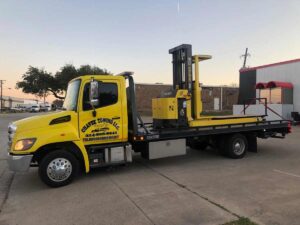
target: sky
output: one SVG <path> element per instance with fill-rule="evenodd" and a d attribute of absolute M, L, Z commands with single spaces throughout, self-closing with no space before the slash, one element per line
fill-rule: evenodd
<path fill-rule="evenodd" d="M 223 85 L 238 84 L 239 73 L 242 63 L 241 56 L 248 46 L 251 56 L 248 60 L 248 66 L 255 66 L 293 59 L 300 58 L 300 0 L 255 0 L 251 1 L 241 0 L 125 0 L 102 0 L 50 0 L 0 0 L 0 79 L 6 80 L 3 91 L 4 95 L 30 98 L 31 96 L 22 94 L 21 90 L 15 90 L 15 83 L 21 80 L 29 65 L 42 68 L 50 72 L 54 73 L 65 64 L 71 63 L 77 66 L 88 64 L 104 68 L 116 74 L 125 71 L 135 71 L 135 81 L 139 83 L 161 83 L 170 84 L 172 80 L 172 70 L 171 57 L 168 53 L 169 49 L 181 44 L 193 44 L 193 54 L 211 54 L 213 59 L 200 63 L 200 82 L 207 85 Z"/>

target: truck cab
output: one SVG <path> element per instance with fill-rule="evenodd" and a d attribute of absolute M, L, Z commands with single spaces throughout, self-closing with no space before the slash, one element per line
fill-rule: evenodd
<path fill-rule="evenodd" d="M 85 76 L 79 79 L 76 79 L 70 82 L 63 107 L 66 111 L 70 111 L 74 112 L 74 117 L 77 117 L 78 125 L 78 134 L 81 142 L 85 145 L 93 145 L 111 143 L 126 142 L 128 139 L 127 104 L 125 83 L 125 79 L 120 76 L 110 76 L 107 75 L 103 76 Z M 91 103 L 90 96 L 92 91 L 94 95 Z M 96 90 L 90 90 L 92 86 Z"/>
<path fill-rule="evenodd" d="M 95 167 L 131 161 L 131 150 L 128 144 L 128 123 L 126 89 L 126 82 L 124 76 L 98 75 L 87 75 L 75 79 L 69 82 L 65 99 L 62 111 L 44 115 L 32 117 L 17 121 L 9 125 L 9 163 L 12 170 L 19 171 L 26 171 L 30 166 L 39 165 L 39 173 L 43 181 L 50 186 L 60 186 L 69 183 L 72 179 L 73 175 L 73 171 L 77 172 L 82 166 L 87 173 L 91 167 Z"/>

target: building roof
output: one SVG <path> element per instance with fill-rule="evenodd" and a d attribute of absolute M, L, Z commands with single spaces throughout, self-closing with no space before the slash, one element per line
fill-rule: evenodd
<path fill-rule="evenodd" d="M 255 87 L 257 89 L 265 89 L 267 87 L 267 83 L 260 82 L 256 84 Z"/>
<path fill-rule="evenodd" d="M 22 98 L 16 97 L 6 96 L 1 97 L 4 99 L 2 100 L 7 100 L 11 99 L 13 101 L 24 101 L 24 99 Z"/>
<path fill-rule="evenodd" d="M 240 71 L 241 72 L 251 71 L 264 68 L 269 67 L 271 67 L 281 65 L 293 63 L 298 62 L 300 62 L 300 58 L 296 59 L 290 60 L 274 63 L 268 64 L 260 66 L 254 67 L 245 68 L 241 68 Z"/>
<path fill-rule="evenodd" d="M 282 88 L 293 89 L 293 84 L 288 82 L 275 81 L 272 81 L 268 82 L 268 83 L 266 87 L 269 88 L 280 87 Z"/>
<path fill-rule="evenodd" d="M 293 84 L 289 82 L 275 81 L 271 81 L 267 83 L 260 82 L 255 85 L 256 90 L 257 89 L 261 89 L 272 88 L 278 87 L 290 89 L 293 89 Z"/>

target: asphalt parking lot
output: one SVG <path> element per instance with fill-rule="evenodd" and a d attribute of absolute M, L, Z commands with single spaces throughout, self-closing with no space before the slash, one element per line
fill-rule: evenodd
<path fill-rule="evenodd" d="M 36 168 L 31 168 L 28 173 L 14 174 L 8 171 L 5 159 L 6 155 L 7 126 L 10 121 L 33 115 L 32 114 L 0 114 L 0 225 L 28 224 L 32 225 L 43 224 L 96 224 L 111 225 L 126 224 L 130 225 L 157 224 L 167 225 L 208 224 L 222 224 L 237 219 L 237 215 L 247 217 L 260 224 L 284 224 L 295 225 L 300 222 L 300 127 L 293 127 L 293 133 L 283 140 L 279 139 L 259 140 L 259 153 L 248 153 L 245 158 L 237 160 L 220 157 L 214 150 L 200 151 L 189 149 L 188 154 L 184 156 L 148 161 L 144 160 L 137 155 L 133 163 L 125 167 L 117 167 L 110 169 L 97 169 L 86 175 L 81 175 L 69 186 L 53 189 L 46 186 L 39 180 Z"/>

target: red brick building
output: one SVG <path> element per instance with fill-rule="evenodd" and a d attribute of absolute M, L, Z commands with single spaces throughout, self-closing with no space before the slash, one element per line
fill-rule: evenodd
<path fill-rule="evenodd" d="M 212 111 L 232 111 L 232 106 L 237 103 L 238 99 L 239 87 L 221 86 L 202 86 L 202 93 L 203 111 L 209 112 Z M 136 84 L 136 101 L 138 110 L 141 114 L 146 115 L 151 115 L 152 101 L 150 100 L 159 96 L 164 92 L 172 89 L 172 85 L 160 84 Z"/>

